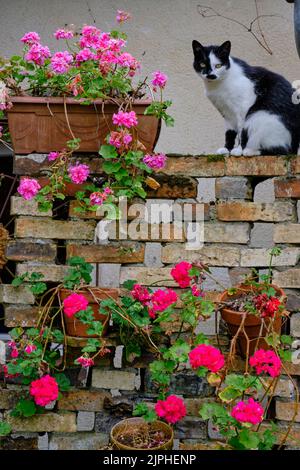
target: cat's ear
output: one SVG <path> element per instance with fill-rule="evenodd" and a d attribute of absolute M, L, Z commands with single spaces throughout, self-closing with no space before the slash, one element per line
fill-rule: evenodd
<path fill-rule="evenodd" d="M 220 47 L 219 45 L 218 51 L 218 55 L 221 59 L 228 60 L 229 54 L 230 56 L 231 47 L 231 43 L 228 39 L 228 41 L 225 41 Z"/>
<path fill-rule="evenodd" d="M 193 40 L 192 43 L 193 50 L 195 57 L 204 56 L 205 56 L 205 52 L 204 48 L 197 40 Z"/>

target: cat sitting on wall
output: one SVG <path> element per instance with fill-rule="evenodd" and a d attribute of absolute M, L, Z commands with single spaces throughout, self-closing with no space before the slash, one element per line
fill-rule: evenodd
<path fill-rule="evenodd" d="M 216 154 L 232 155 L 237 156 L 297 154 L 300 140 L 300 105 L 294 104 L 292 98 L 294 91 L 291 84 L 283 77 L 264 68 L 251 66 L 242 60 L 230 56 L 231 45 L 230 41 L 226 41 L 220 46 L 203 46 L 195 39 L 192 44 L 194 55 L 194 69 L 204 82 L 206 95 L 222 115 L 225 121 L 225 147 L 217 150 Z"/>

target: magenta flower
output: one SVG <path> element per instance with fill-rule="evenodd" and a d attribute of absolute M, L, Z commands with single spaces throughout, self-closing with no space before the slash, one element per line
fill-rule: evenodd
<path fill-rule="evenodd" d="M 168 79 L 167 75 L 159 71 L 157 71 L 153 73 L 153 78 L 151 82 L 153 86 L 157 86 L 162 89 L 164 88 Z"/>
<path fill-rule="evenodd" d="M 217 372 L 222 369 L 225 363 L 224 357 L 220 351 L 216 348 L 210 345 L 202 344 L 193 348 L 189 354 L 189 361 L 192 368 L 196 369 L 200 367 L 205 367 L 212 372 Z"/>
<path fill-rule="evenodd" d="M 92 358 L 85 357 L 83 356 L 79 356 L 81 357 L 77 358 L 75 362 L 79 364 L 83 367 L 86 368 L 90 367 L 94 365 L 94 362 Z"/>
<path fill-rule="evenodd" d="M 35 197 L 38 192 L 41 188 L 41 187 L 37 180 L 25 177 L 21 180 L 19 185 L 17 189 L 18 193 L 26 200 L 30 200 Z"/>
<path fill-rule="evenodd" d="M 124 126 L 125 127 L 130 128 L 137 125 L 138 123 L 136 114 L 134 111 L 126 112 L 120 111 L 116 114 L 113 114 L 113 124 L 120 126 Z"/>
<path fill-rule="evenodd" d="M 144 156 L 143 161 L 149 168 L 158 170 L 159 169 L 163 168 L 165 166 L 167 158 L 165 154 L 150 155 L 148 154 Z"/>
<path fill-rule="evenodd" d="M 90 171 L 90 169 L 88 165 L 82 164 L 77 163 L 76 165 L 72 166 L 70 166 L 68 172 L 69 176 L 73 183 L 78 184 L 80 184 L 86 181 L 89 175 Z"/>
<path fill-rule="evenodd" d="M 26 349 L 24 349 L 27 354 L 30 354 L 38 348 L 33 344 L 29 344 L 24 348 Z"/>
<path fill-rule="evenodd" d="M 94 26 L 87 25 L 83 27 L 81 32 L 82 36 L 79 43 L 81 48 L 91 48 L 98 49 L 100 46 L 99 42 L 101 31 L 97 28 Z"/>
<path fill-rule="evenodd" d="M 38 33 L 34 32 L 28 32 L 19 40 L 22 42 L 30 46 L 34 44 L 35 44 L 39 43 L 40 39 L 40 37 Z"/>
<path fill-rule="evenodd" d="M 249 423 L 253 425 L 257 425 L 263 420 L 264 410 L 262 406 L 252 398 L 249 398 L 248 402 L 241 401 L 237 403 L 232 410 L 231 415 L 234 418 L 238 421 L 242 423 Z"/>
<path fill-rule="evenodd" d="M 64 310 L 65 315 L 68 317 L 72 317 L 78 312 L 86 309 L 88 305 L 88 300 L 82 294 L 78 294 L 74 292 L 74 293 L 70 294 L 63 302 Z"/>
<path fill-rule="evenodd" d="M 118 63 L 121 67 L 125 67 L 129 68 L 131 72 L 135 72 L 136 70 L 140 69 L 140 64 L 130 53 L 124 52 L 118 58 Z M 130 76 L 132 76 L 131 73 Z"/>
<path fill-rule="evenodd" d="M 173 424 L 177 422 L 186 416 L 186 408 L 183 399 L 174 395 L 170 395 L 164 400 L 159 400 L 155 406 L 155 411 L 158 417 L 165 419 L 169 423 Z"/>
<path fill-rule="evenodd" d="M 43 46 L 40 44 L 32 44 L 29 50 L 25 55 L 25 60 L 30 61 L 28 62 L 33 62 L 38 65 L 44 65 L 46 59 L 50 57 L 51 55 L 49 48 L 47 46 Z"/>
<path fill-rule="evenodd" d="M 179 287 L 184 288 L 185 288 L 189 287 L 192 280 L 192 278 L 189 274 L 189 270 L 192 268 L 192 264 L 188 262 L 184 261 L 182 261 L 174 266 L 172 269 L 170 273 L 174 280 L 178 283 Z"/>
<path fill-rule="evenodd" d="M 151 299 L 151 295 L 146 287 L 143 286 L 139 284 L 134 284 L 132 291 L 131 289 L 131 294 L 134 299 L 137 300 L 145 306 L 145 305 L 149 304 L 149 303 Z"/>
<path fill-rule="evenodd" d="M 255 351 L 254 355 L 250 358 L 249 362 L 250 366 L 255 368 L 257 374 L 266 373 L 272 377 L 276 377 L 280 375 L 281 365 L 281 361 L 279 357 L 275 352 L 271 350 L 266 350 L 260 349 Z"/>
<path fill-rule="evenodd" d="M 51 377 L 50 375 L 46 375 L 32 382 L 30 386 L 30 393 L 34 398 L 35 403 L 40 406 L 45 406 L 58 398 L 58 391 L 59 393 L 58 385 L 54 377 Z"/>
<path fill-rule="evenodd" d="M 200 290 L 197 286 L 197 284 L 196 286 L 195 284 L 191 286 L 191 289 L 193 296 L 198 297 L 202 297 L 204 296 L 204 292 Z"/>
<path fill-rule="evenodd" d="M 87 61 L 95 59 L 95 54 L 88 48 L 84 48 L 76 54 L 76 60 L 78 63 Z"/>
<path fill-rule="evenodd" d="M 116 21 L 120 24 L 127 20 L 131 18 L 131 14 L 127 12 L 121 10 L 117 10 Z"/>
<path fill-rule="evenodd" d="M 99 205 L 99 206 L 103 204 L 104 200 L 103 198 L 103 194 L 100 192 L 95 192 L 90 194 L 90 204 L 93 206 Z"/>
<path fill-rule="evenodd" d="M 48 154 L 48 159 L 49 161 L 53 161 L 57 159 L 60 155 L 60 153 L 55 151 L 53 151 Z"/>
<path fill-rule="evenodd" d="M 68 71 L 73 60 L 73 58 L 71 54 L 67 51 L 62 51 L 64 52 L 57 52 L 52 56 L 51 61 L 51 67 L 54 72 L 58 74 L 62 74 L 67 72 Z"/>
<path fill-rule="evenodd" d="M 128 146 L 132 141 L 132 136 L 124 130 L 125 131 L 118 132 L 112 131 L 110 135 L 109 142 L 109 144 L 115 146 L 116 148 L 120 148 L 123 147 L 127 148 Z"/>
<path fill-rule="evenodd" d="M 73 31 L 61 29 L 58 29 L 54 34 L 54 35 L 57 40 L 62 39 L 70 39 L 74 37 L 74 35 Z"/>
<path fill-rule="evenodd" d="M 177 302 L 178 298 L 178 297 L 175 291 L 171 289 L 167 289 L 163 290 L 159 289 L 153 293 L 151 297 L 151 304 L 148 309 L 149 316 L 152 318 L 155 318 L 158 312 L 161 312 L 165 310 L 173 304 Z"/>

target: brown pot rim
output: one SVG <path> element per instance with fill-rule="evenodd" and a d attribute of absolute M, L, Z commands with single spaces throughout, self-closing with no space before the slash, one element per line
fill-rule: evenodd
<path fill-rule="evenodd" d="M 37 104 L 45 104 L 49 103 L 54 104 L 63 104 L 64 102 L 67 104 L 80 104 L 86 101 L 85 99 L 77 99 L 69 97 L 55 97 L 51 96 L 47 97 L 39 97 L 28 95 L 23 96 L 10 96 L 10 101 L 13 103 L 21 103 L 26 104 L 24 103 Z M 133 103 L 134 106 L 147 106 L 153 102 L 149 97 L 148 99 L 134 100 Z M 92 101 L 91 105 L 96 104 L 117 104 L 112 101 L 108 100 L 96 99 Z"/>
<path fill-rule="evenodd" d="M 159 423 L 162 428 L 169 430 L 170 434 L 170 438 L 165 443 L 160 446 L 149 449 L 138 449 L 134 447 L 127 446 L 121 443 L 114 437 L 114 433 L 117 427 L 121 425 L 121 423 L 126 423 L 134 425 L 141 423 L 147 423 L 144 419 L 140 417 L 133 417 L 131 418 L 124 419 L 115 424 L 112 428 L 110 432 L 110 438 L 113 444 L 117 446 L 121 446 L 125 450 L 139 450 L 143 451 L 148 450 L 148 451 L 165 449 L 169 445 L 173 445 L 174 436 L 174 432 L 172 427 L 166 423 L 160 420 L 153 421 L 155 423 Z"/>

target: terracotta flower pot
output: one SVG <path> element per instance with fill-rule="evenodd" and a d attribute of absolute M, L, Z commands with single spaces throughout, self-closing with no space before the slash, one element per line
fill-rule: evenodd
<path fill-rule="evenodd" d="M 276 312 L 274 319 L 264 318 L 264 325 L 262 328 L 262 320 L 259 316 L 246 312 L 238 312 L 226 307 L 220 308 L 221 317 L 227 324 L 229 332 L 232 337 L 236 335 L 241 324 L 244 315 L 246 315 L 244 326 L 246 334 L 242 331 L 239 334 L 237 341 L 239 352 L 244 359 L 247 354 L 247 335 L 250 341 L 249 348 L 249 354 L 253 355 L 256 349 L 270 349 L 270 347 L 263 338 L 267 333 L 267 329 L 270 324 L 270 321 L 273 321 L 273 326 L 272 330 L 279 334 L 280 334 L 282 321 L 280 312 Z M 233 295 L 229 295 L 227 290 L 223 292 L 220 298 L 220 302 L 225 302 L 240 298 L 245 292 L 255 292 L 253 286 L 243 285 L 237 286 L 237 293 Z M 278 297 L 285 298 L 285 294 L 282 289 L 274 285 L 272 285 L 276 292 Z M 256 289 L 257 295 L 261 289 Z"/>
<path fill-rule="evenodd" d="M 100 301 L 112 297 L 117 301 L 119 294 L 117 289 L 101 288 L 91 288 L 92 293 L 86 289 L 82 289 L 75 292 L 82 294 L 89 301 L 89 305 L 92 309 L 94 313 L 94 320 L 102 322 L 104 327 L 103 332 L 103 337 L 107 332 L 109 324 L 109 315 L 104 315 L 99 313 L 99 304 L 96 300 Z M 64 318 L 66 331 L 68 336 L 79 337 L 98 337 L 95 335 L 89 335 L 87 332 L 89 326 L 84 324 L 75 316 L 69 317 L 64 314 Z M 61 289 L 59 293 L 61 303 L 70 295 L 74 292 L 67 289 Z"/>
<path fill-rule="evenodd" d="M 139 427 L 143 426 L 148 423 L 142 418 L 129 418 L 119 422 L 111 429 L 110 436 L 111 443 L 113 444 L 114 449 L 123 450 L 144 450 L 148 451 L 159 450 L 172 450 L 173 446 L 174 433 L 172 427 L 167 424 L 163 422 L 158 420 L 150 423 L 151 429 L 158 432 L 162 432 L 166 438 L 166 442 L 158 446 L 149 448 L 142 448 L 130 446 L 125 444 L 120 441 L 120 436 L 125 433 L 132 433 L 139 434 Z"/>
<path fill-rule="evenodd" d="M 9 128 L 11 135 L 14 152 L 19 154 L 42 153 L 48 153 L 52 151 L 59 151 L 66 147 L 66 142 L 72 139 L 71 129 L 76 138 L 80 138 L 81 142 L 79 152 L 98 152 L 101 144 L 105 143 L 105 139 L 108 133 L 115 128 L 112 123 L 112 115 L 118 111 L 118 105 L 110 103 L 105 103 L 101 100 L 95 100 L 92 105 L 84 105 L 74 98 L 65 98 L 67 116 L 65 111 L 64 98 L 60 97 L 43 97 L 19 96 L 10 98 L 13 104 L 11 109 L 7 111 Z M 158 139 L 160 131 L 160 120 L 150 115 L 144 115 L 144 111 L 151 102 L 150 100 L 138 100 L 134 102 L 133 109 L 136 113 L 138 118 L 138 138 L 146 148 L 147 152 L 152 152 Z"/>

